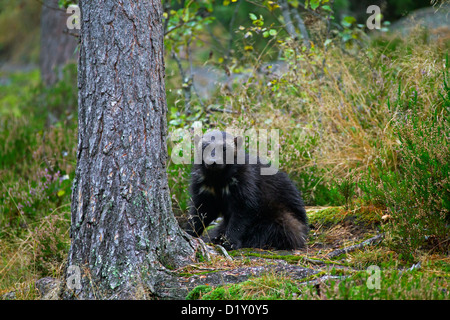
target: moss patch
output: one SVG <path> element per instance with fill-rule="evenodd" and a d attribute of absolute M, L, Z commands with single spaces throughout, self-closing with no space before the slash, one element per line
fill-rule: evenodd
<path fill-rule="evenodd" d="M 277 300 L 296 299 L 300 291 L 297 282 L 283 275 L 269 273 L 259 277 L 250 279 L 247 281 L 231 285 L 220 286 L 208 292 L 202 296 L 202 300 L 242 300 L 246 299 L 255 300 Z"/>
<path fill-rule="evenodd" d="M 322 225 L 321 226 L 329 227 L 347 222 L 368 227 L 373 227 L 381 223 L 382 210 L 374 206 L 361 206 L 353 209 L 346 209 L 343 207 L 330 207 L 314 211 L 308 211 L 309 223 L 314 226 Z"/>

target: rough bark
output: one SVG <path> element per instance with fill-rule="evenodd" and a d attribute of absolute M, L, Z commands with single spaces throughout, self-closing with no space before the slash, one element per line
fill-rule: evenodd
<path fill-rule="evenodd" d="M 41 13 L 41 36 L 40 63 L 41 77 L 45 85 L 51 85 L 62 78 L 61 73 L 62 67 L 70 61 L 76 61 L 77 57 L 75 50 L 78 43 L 76 37 L 69 35 L 66 23 L 68 16 L 64 10 L 58 7 L 58 0 L 44 0 Z M 70 32 L 76 33 L 76 29 Z"/>
<path fill-rule="evenodd" d="M 167 111 L 164 80 L 163 35 L 162 7 L 160 0 L 80 0 L 81 20 L 81 39 L 78 71 L 79 103 L 79 123 L 77 165 L 72 194 L 71 246 L 67 266 L 78 266 L 81 271 L 81 289 L 71 287 L 66 282 L 62 292 L 62 298 L 95 299 L 126 299 L 160 297 L 169 298 L 177 295 L 169 289 L 174 279 L 171 270 L 193 261 L 198 242 L 189 237 L 178 225 L 172 212 L 166 170 L 167 151 L 166 144 L 166 115 Z"/>

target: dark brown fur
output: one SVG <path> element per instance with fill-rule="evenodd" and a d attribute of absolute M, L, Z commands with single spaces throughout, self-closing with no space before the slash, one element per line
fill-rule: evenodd
<path fill-rule="evenodd" d="M 260 175 L 262 165 L 258 160 L 256 164 L 249 164 L 249 157 L 246 153 L 246 164 L 219 164 L 213 163 L 209 165 L 204 163 L 194 165 L 192 172 L 191 190 L 192 202 L 187 232 L 194 236 L 201 236 L 205 228 L 219 216 L 223 216 L 223 220 L 220 225 L 203 236 L 206 240 L 223 245 L 229 249 L 248 247 L 284 249 L 298 249 L 304 246 L 308 230 L 306 214 L 300 193 L 285 173 L 280 171 L 273 175 Z M 214 143 L 204 137 L 200 142 L 202 150 L 209 144 Z M 224 155 L 227 147 L 230 148 L 230 144 L 223 143 Z M 223 132 L 224 138 L 229 136 Z"/>

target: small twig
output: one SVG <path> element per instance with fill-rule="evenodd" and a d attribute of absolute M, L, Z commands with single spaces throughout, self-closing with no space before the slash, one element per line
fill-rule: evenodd
<path fill-rule="evenodd" d="M 310 14 L 311 14 L 317 18 L 321 19 L 322 20 L 327 19 L 327 17 L 325 17 L 318 13 L 313 10 L 310 9 L 305 7 L 305 5 L 300 2 L 297 4 L 304 10 Z M 331 24 L 341 30 L 343 30 L 343 28 L 340 24 L 333 21 Z M 332 3 L 330 6 L 331 7 Z"/>
<path fill-rule="evenodd" d="M 212 42 L 211 43 L 212 49 L 215 49 L 220 52 L 226 52 L 226 49 L 222 43 L 220 38 L 215 35 L 214 34 L 211 28 L 211 26 L 209 23 L 207 26 L 207 31 L 209 35 L 214 42 Z M 215 42 L 216 46 L 214 43 Z M 203 39 L 202 41 L 204 41 Z"/>
<path fill-rule="evenodd" d="M 302 260 L 309 263 L 316 265 L 322 265 L 327 264 L 323 261 L 318 259 L 312 259 L 304 257 L 303 256 Z"/>
<path fill-rule="evenodd" d="M 224 107 L 223 109 L 222 109 L 211 105 L 207 107 L 206 112 L 219 112 L 228 113 L 233 114 L 231 113 L 236 113 L 238 112 Z"/>
<path fill-rule="evenodd" d="M 198 100 L 203 110 L 205 109 L 205 107 L 199 94 L 195 85 L 194 76 L 192 59 L 191 48 L 190 44 L 192 39 L 189 39 L 187 46 L 188 62 L 189 62 L 190 70 L 190 79 L 192 88 L 194 92 L 198 98 Z"/>
<path fill-rule="evenodd" d="M 184 22 L 180 23 L 169 30 L 165 31 L 164 36 L 168 35 L 169 34 L 173 31 L 180 28 L 185 26 L 187 24 L 191 22 L 192 22 L 196 21 L 195 17 L 194 19 L 191 19 L 186 22 Z M 167 21 L 169 18 L 168 16 L 168 18 Z"/>
<path fill-rule="evenodd" d="M 184 93 L 185 101 L 185 114 L 188 115 L 191 113 L 190 107 L 191 99 L 191 93 L 192 79 L 192 75 L 189 77 L 187 77 L 180 60 L 175 51 L 172 51 L 172 56 L 175 60 L 176 62 L 182 78 L 182 85 Z"/>
<path fill-rule="evenodd" d="M 226 55 L 226 59 L 229 60 L 230 60 L 231 51 L 234 38 L 233 35 L 233 29 L 237 14 L 239 10 L 240 6 L 243 1 L 242 0 L 237 3 L 233 14 L 229 25 L 229 32 L 230 38 L 228 44 L 228 49 Z"/>

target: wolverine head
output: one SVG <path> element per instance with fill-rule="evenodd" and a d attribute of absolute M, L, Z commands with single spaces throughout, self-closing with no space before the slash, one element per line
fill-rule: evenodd
<path fill-rule="evenodd" d="M 209 131 L 201 137 L 197 136 L 194 137 L 195 145 L 195 155 L 194 164 L 201 164 L 205 169 L 214 171 L 218 170 L 222 170 L 228 165 L 235 164 L 238 156 L 238 151 L 242 145 L 242 138 L 233 136 L 230 134 L 217 130 Z"/>

